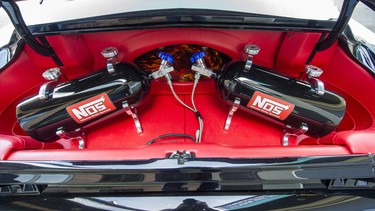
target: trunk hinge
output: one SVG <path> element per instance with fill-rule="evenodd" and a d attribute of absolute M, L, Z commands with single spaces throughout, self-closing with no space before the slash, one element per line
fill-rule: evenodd
<path fill-rule="evenodd" d="M 325 35 L 324 33 L 318 42 L 315 46 L 313 51 L 310 55 L 306 62 L 306 64 L 310 64 L 316 53 L 327 49 L 332 46 L 347 26 L 350 19 L 359 0 L 344 0 L 342 8 L 339 16 L 331 32 L 325 37 L 326 33 Z"/>
<path fill-rule="evenodd" d="M 20 36 L 25 42 L 28 45 L 37 53 L 43 56 L 51 57 L 55 62 L 55 63 L 60 66 L 64 66 L 63 65 L 61 61 L 56 54 L 52 48 L 44 37 L 41 38 L 41 43 L 35 38 L 29 30 L 23 19 L 19 8 L 17 4 L 12 0 L 4 0 L 0 1 L 0 7 L 3 7 L 6 12 L 8 15 L 15 28 L 15 29 Z"/>

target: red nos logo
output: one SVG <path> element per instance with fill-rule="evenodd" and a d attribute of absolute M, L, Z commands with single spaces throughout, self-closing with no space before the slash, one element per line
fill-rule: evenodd
<path fill-rule="evenodd" d="M 78 123 L 82 123 L 103 115 L 111 111 L 116 110 L 116 108 L 110 100 L 107 94 L 103 92 L 103 94 L 98 95 L 67 107 L 66 109 L 70 116 Z"/>
<path fill-rule="evenodd" d="M 295 105 L 263 93 L 261 92 L 255 91 L 250 101 L 247 106 L 248 107 L 252 109 L 277 119 L 282 120 L 286 119 L 294 109 Z"/>

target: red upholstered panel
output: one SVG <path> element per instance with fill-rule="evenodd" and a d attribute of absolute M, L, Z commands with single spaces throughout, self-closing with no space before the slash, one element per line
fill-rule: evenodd
<path fill-rule="evenodd" d="M 0 160 L 5 160 L 10 153 L 15 150 L 37 149 L 58 149 L 63 147 L 58 143 L 43 143 L 32 139 L 28 137 L 20 137 L 14 136 L 0 135 Z"/>
<path fill-rule="evenodd" d="M 278 52 L 276 62 L 276 69 L 281 72 L 285 74 L 291 74 L 295 76 L 298 76 L 300 72 L 304 72 L 304 65 L 310 54 L 314 48 L 321 34 L 319 33 L 309 33 L 309 34 L 294 32 L 288 32 L 285 36 Z"/>
<path fill-rule="evenodd" d="M 375 153 L 375 130 L 365 130 L 363 131 L 349 131 L 337 133 L 333 139 L 333 143 L 338 144 L 344 144 L 352 154 L 360 154 Z"/>
<path fill-rule="evenodd" d="M 206 46 L 222 52 L 235 60 L 246 58 L 242 54 L 244 45 L 248 43 L 257 44 L 262 49 L 255 59 L 255 63 L 271 68 L 273 67 L 278 48 L 283 36 L 283 32 L 273 31 L 260 31 L 256 30 L 252 31 L 230 30 L 200 29 L 186 28 L 172 29 L 148 30 L 107 32 L 82 35 L 94 57 L 95 67 L 96 68 L 105 66 L 105 61 L 100 54 L 101 50 L 109 46 L 116 46 L 121 53 L 122 61 L 133 62 L 135 58 L 144 53 L 160 47 L 176 44 L 194 44 Z"/>

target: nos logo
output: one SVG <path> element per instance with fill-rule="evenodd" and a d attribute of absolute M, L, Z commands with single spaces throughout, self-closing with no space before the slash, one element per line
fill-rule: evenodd
<path fill-rule="evenodd" d="M 247 106 L 248 107 L 252 109 L 280 120 L 283 120 L 287 118 L 293 110 L 295 106 L 292 104 L 263 93 L 261 92 L 256 91 L 253 95 L 250 101 Z"/>
<path fill-rule="evenodd" d="M 116 110 L 116 108 L 110 100 L 107 94 L 103 92 L 103 94 L 98 95 L 67 107 L 66 109 L 70 116 L 78 123 L 82 123 L 92 119 L 103 115 L 111 111 Z"/>

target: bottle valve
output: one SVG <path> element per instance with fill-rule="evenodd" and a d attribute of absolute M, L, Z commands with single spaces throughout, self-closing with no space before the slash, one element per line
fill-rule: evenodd
<path fill-rule="evenodd" d="M 251 69 L 253 61 L 253 57 L 258 54 L 260 50 L 259 46 L 251 44 L 248 44 L 244 46 L 244 50 L 245 52 L 248 56 L 248 58 L 247 58 L 244 71 L 247 72 Z"/>
<path fill-rule="evenodd" d="M 195 71 L 197 75 L 198 74 L 203 75 L 209 77 L 216 77 L 216 74 L 211 70 L 207 68 L 203 59 L 206 55 L 206 53 L 204 52 L 198 52 L 194 54 L 193 54 L 190 60 L 190 62 L 195 63 L 194 65 L 193 63 L 191 70 Z"/>
<path fill-rule="evenodd" d="M 207 56 L 206 55 L 206 53 L 204 52 L 198 52 L 194 54 L 193 54 L 190 60 L 191 63 L 197 63 L 198 66 L 202 68 L 205 68 L 206 67 L 204 62 L 203 57 Z"/>
<path fill-rule="evenodd" d="M 168 67 L 169 65 L 167 64 L 173 64 L 174 60 L 172 56 L 172 55 L 169 54 L 165 52 L 160 52 L 159 51 L 158 56 L 161 60 L 161 67 L 158 69 L 164 69 Z"/>
<path fill-rule="evenodd" d="M 173 56 L 165 52 L 160 52 L 159 51 L 158 56 L 161 60 L 161 64 L 158 70 L 154 72 L 150 75 L 151 78 L 156 79 L 164 76 L 169 80 L 171 79 L 170 72 L 174 71 L 174 69 L 172 65 L 174 61 Z"/>

